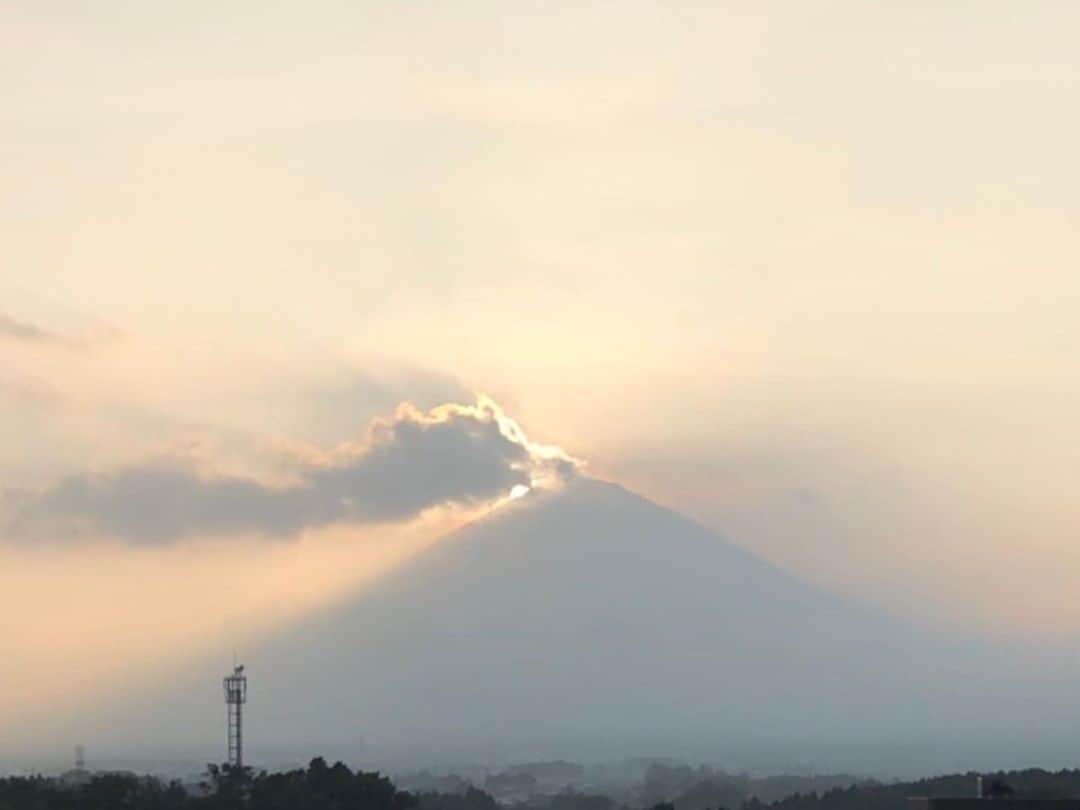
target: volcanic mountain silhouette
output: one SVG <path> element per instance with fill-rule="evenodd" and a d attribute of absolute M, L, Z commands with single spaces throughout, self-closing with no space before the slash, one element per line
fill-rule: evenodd
<path fill-rule="evenodd" d="M 926 690 L 936 666 L 956 652 L 924 634 L 867 606 L 808 585 L 689 520 L 613 484 L 578 477 L 559 492 L 539 492 L 512 503 L 452 535 L 350 603 L 301 623 L 248 657 L 264 700 L 260 722 L 281 731 L 318 728 L 338 739 L 350 729 L 367 737 L 403 739 L 455 736 L 476 739 L 642 735 L 681 732 L 691 734 L 807 734 L 903 727 L 934 720 L 939 697 L 953 704 L 956 696 Z"/>
<path fill-rule="evenodd" d="M 756 557 L 710 530 L 613 484 L 579 477 L 557 491 L 532 492 L 452 534 L 349 600 L 268 637 L 243 655 L 249 675 L 248 731 L 255 758 L 272 749 L 352 757 L 367 743 L 409 753 L 422 746 L 429 762 L 461 761 L 462 752 L 575 757 L 587 751 L 608 760 L 624 755 L 702 752 L 755 740 L 818 742 L 885 740 L 1003 739 L 1026 728 L 1072 740 L 1071 683 L 1058 653 L 1021 645 L 1006 647 L 920 626 L 810 584 Z M 115 740 L 185 740 L 197 751 L 218 750 L 223 740 L 222 661 L 205 661 L 174 683 L 161 685 L 143 701 L 100 706 L 100 734 Z"/>

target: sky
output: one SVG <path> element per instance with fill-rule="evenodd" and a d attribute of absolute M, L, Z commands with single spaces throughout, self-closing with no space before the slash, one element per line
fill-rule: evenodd
<path fill-rule="evenodd" d="M 555 481 L 569 469 L 616 482 L 692 517 L 800 577 L 930 622 L 979 634 L 1068 642 L 1079 637 L 1080 508 L 1073 483 L 1079 454 L 1080 349 L 1080 218 L 1078 6 L 1062 2 L 535 2 L 79 3 L 15 0 L 0 11 L 0 228 L 0 636 L 9 641 L 0 686 L 19 707 L 77 705 L 120 679 L 145 679 L 194 654 L 225 654 L 229 644 L 334 601 L 526 485 Z M 59 669 L 74 658 L 84 662 L 76 684 Z"/>

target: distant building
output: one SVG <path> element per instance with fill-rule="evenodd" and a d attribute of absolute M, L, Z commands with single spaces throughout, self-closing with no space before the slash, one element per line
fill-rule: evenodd
<path fill-rule="evenodd" d="M 85 768 L 85 752 L 82 744 L 75 746 L 75 763 L 74 768 L 65 771 L 60 775 L 59 780 L 62 785 L 66 787 L 80 787 L 89 783 L 92 778 L 92 774 Z"/>
<path fill-rule="evenodd" d="M 92 774 L 84 768 L 74 768 L 63 772 L 59 778 L 60 783 L 66 787 L 81 787 L 89 783 L 92 778 Z"/>

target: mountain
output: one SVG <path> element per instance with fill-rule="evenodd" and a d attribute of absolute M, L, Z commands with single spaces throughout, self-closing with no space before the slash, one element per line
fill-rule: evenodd
<path fill-rule="evenodd" d="M 1069 682 L 1051 654 L 954 637 L 942 637 L 855 601 L 809 585 L 695 523 L 615 485 L 579 477 L 560 491 L 529 494 L 447 537 L 351 601 L 312 616 L 272 637 L 244 656 L 251 678 L 248 712 L 249 742 L 254 751 L 337 752 L 388 750 L 422 752 L 429 762 L 465 756 L 523 758 L 683 754 L 703 757 L 718 747 L 764 740 L 818 743 L 842 741 L 1001 739 L 1016 742 L 1004 764 L 1022 764 L 1026 742 L 1039 734 L 1071 735 L 1078 714 L 1066 704 Z M 218 660 L 191 680 L 169 684 L 153 702 L 130 703 L 109 718 L 110 733 L 131 739 L 199 739 L 218 752 L 223 721 L 218 684 L 224 666 Z"/>
<path fill-rule="evenodd" d="M 580 478 L 561 491 L 525 497 L 453 535 L 351 603 L 300 624 L 248 658 L 266 700 L 259 722 L 284 733 L 310 729 L 334 738 L 499 740 L 758 735 L 789 737 L 937 728 L 946 708 L 950 724 L 973 709 L 959 690 L 934 684 L 935 673 L 957 669 L 958 648 L 860 604 L 810 586 L 687 519 L 612 484 Z"/>

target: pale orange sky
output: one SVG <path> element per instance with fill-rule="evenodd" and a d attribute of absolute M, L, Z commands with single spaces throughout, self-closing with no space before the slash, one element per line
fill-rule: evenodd
<path fill-rule="evenodd" d="M 1071 574 L 1080 562 L 1080 512 L 1072 483 L 1080 456 L 1078 335 L 1080 183 L 1077 30 L 1080 8 L 1068 3 L 491 3 L 240 3 L 13 3 L 0 18 L 0 90 L 5 137 L 0 166 L 4 246 L 0 287 L 0 488 L 35 493 L 68 474 L 111 469 L 164 453 L 193 454 L 216 469 L 273 478 L 296 446 L 326 449 L 363 436 L 370 420 L 408 398 L 424 408 L 489 392 L 539 440 L 561 445 L 601 474 L 684 511 L 800 575 L 890 606 L 981 631 L 1075 638 L 1080 620 Z M 384 544 L 341 538 L 274 543 L 209 538 L 165 549 L 133 550 L 113 541 L 33 547 L 0 540 L 0 636 L 21 639 L 5 688 L 30 697 L 29 673 L 74 652 L 92 657 L 135 638 L 139 665 L 177 647 L 214 644 L 216 600 L 189 610 L 188 593 L 210 593 L 240 568 L 262 572 L 250 591 L 221 593 L 238 611 L 285 604 L 298 611 L 341 592 L 446 526 L 428 523 Z M 153 591 L 155 632 L 115 621 Z"/>

